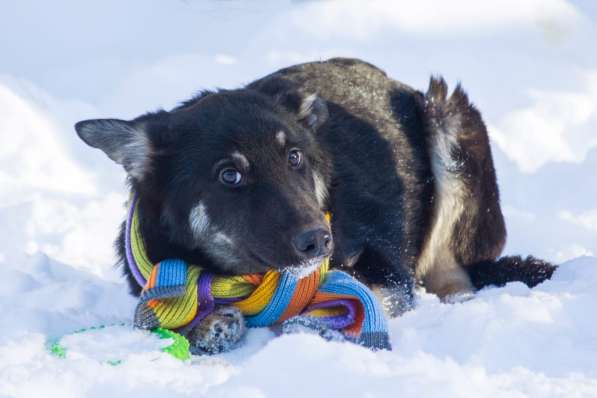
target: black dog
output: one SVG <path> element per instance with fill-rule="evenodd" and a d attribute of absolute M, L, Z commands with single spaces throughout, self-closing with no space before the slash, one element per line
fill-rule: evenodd
<path fill-rule="evenodd" d="M 556 267 L 533 258 L 507 257 L 499 259 L 506 237 L 488 136 L 482 118 L 459 85 L 450 96 L 443 79 L 432 79 L 427 93 L 422 93 L 392 79 L 376 67 L 356 59 L 333 59 L 289 67 L 252 83 L 242 89 L 205 92 L 169 112 L 150 113 L 129 121 L 109 119 L 81 121 L 74 127 L 86 144 L 100 149 L 127 170 L 132 188 L 139 194 L 142 231 L 152 260 L 179 257 L 221 273 L 239 274 L 261 272 L 271 267 L 312 267 L 331 254 L 333 266 L 347 270 L 391 298 L 392 312 L 399 313 L 411 305 L 413 286 L 417 283 L 444 299 L 485 286 L 518 280 L 532 286 L 550 277 Z M 324 211 L 332 213 L 331 231 L 324 219 Z M 121 255 L 124 247 L 122 233 L 117 243 Z M 128 273 L 133 292 L 138 293 L 138 288 Z"/>

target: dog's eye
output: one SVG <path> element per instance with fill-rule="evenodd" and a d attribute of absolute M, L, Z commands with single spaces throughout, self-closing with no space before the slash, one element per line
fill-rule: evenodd
<path fill-rule="evenodd" d="M 233 168 L 226 168 L 221 171 L 219 175 L 219 179 L 223 184 L 228 185 L 235 186 L 240 184 L 242 180 L 242 174 L 237 170 Z"/>
<path fill-rule="evenodd" d="M 299 168 L 302 163 L 302 160 L 303 156 L 301 151 L 297 149 L 293 149 L 289 151 L 288 158 L 289 165 L 293 168 Z"/>

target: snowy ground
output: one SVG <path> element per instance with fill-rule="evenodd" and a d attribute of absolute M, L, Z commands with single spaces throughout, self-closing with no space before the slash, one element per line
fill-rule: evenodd
<path fill-rule="evenodd" d="M 597 258 L 597 218 L 597 52 L 593 51 L 597 28 L 597 4 L 589 0 L 499 0 L 493 1 L 369 0 L 366 7 L 357 1 L 295 1 L 108 0 L 89 2 L 20 0 L 0 3 L 0 269 L 0 397 L 131 396 L 265 396 L 453 396 L 597 396 Z M 442 73 L 452 86 L 460 79 L 488 123 L 509 232 L 507 254 L 535 254 L 563 265 L 552 280 L 532 290 L 518 284 L 482 292 L 472 301 L 447 306 L 422 293 L 416 310 L 390 323 L 394 352 L 373 353 L 355 346 L 323 342 L 312 336 L 287 336 L 275 339 L 265 330 L 252 331 L 244 347 L 233 353 L 183 364 L 149 349 L 136 332 L 107 336 L 107 349 L 125 341 L 134 341 L 123 365 L 113 367 L 81 354 L 65 361 L 46 354 L 47 340 L 80 327 L 130 320 L 133 304 L 113 266 L 112 242 L 124 213 L 124 173 L 102 155 L 78 142 L 71 125 L 79 119 L 95 117 L 129 118 L 161 106 L 168 108 L 202 88 L 234 87 L 289 64 L 332 56 L 357 56 L 377 64 L 402 81 L 424 90 L 431 73 Z"/>
<path fill-rule="evenodd" d="M 0 397 L 129 397 L 137 394 L 144 397 L 182 396 L 237 397 L 397 397 L 446 397 L 597 397 L 597 320 L 593 314 L 597 301 L 597 258 L 582 258 L 563 264 L 553 279 L 532 290 L 518 283 L 482 291 L 473 300 L 459 304 L 442 304 L 433 296 L 421 293 L 417 309 L 389 323 L 394 351 L 375 353 L 351 344 L 326 342 L 312 335 L 290 335 L 276 338 L 267 330 L 251 330 L 242 349 L 217 357 L 197 358 L 185 364 L 148 347 L 147 337 L 134 330 L 103 333 L 100 351 L 87 348 L 80 342 L 71 346 L 65 360 L 48 354 L 47 340 L 82 326 L 128 322 L 135 302 L 123 294 L 123 286 L 85 274 L 40 255 L 23 264 L 3 270 L 0 323 L 4 328 L 0 341 Z M 117 352 L 123 363 L 117 366 L 105 364 L 106 354 Z M 122 352 L 124 342 L 130 345 Z"/>

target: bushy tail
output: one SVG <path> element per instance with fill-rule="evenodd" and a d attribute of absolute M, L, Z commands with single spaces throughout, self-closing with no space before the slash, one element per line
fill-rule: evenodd
<path fill-rule="evenodd" d="M 489 285 L 498 286 L 502 286 L 509 282 L 519 281 L 524 283 L 530 287 L 533 287 L 548 279 L 550 279 L 557 267 L 545 261 L 529 256 L 524 259 L 519 256 L 508 256 L 502 257 L 495 261 L 483 261 L 466 267 L 472 282 L 477 290 Z"/>

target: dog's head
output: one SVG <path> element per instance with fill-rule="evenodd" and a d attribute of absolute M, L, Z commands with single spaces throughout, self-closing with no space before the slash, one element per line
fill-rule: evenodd
<path fill-rule="evenodd" d="M 331 254 L 332 246 L 331 230 L 325 221 L 323 209 L 326 198 L 327 174 L 321 150 L 316 141 L 317 131 L 327 118 L 326 103 L 314 94 L 308 95 L 294 91 L 271 97 L 249 89 L 208 93 L 169 112 L 163 111 L 147 114 L 130 121 L 103 119 L 81 121 L 74 126 L 80 138 L 90 146 L 101 149 L 113 160 L 124 167 L 135 190 L 142 196 L 150 200 L 160 227 L 173 243 L 186 249 L 204 253 L 219 271 L 238 274 L 261 272 L 272 267 L 280 269 L 299 266 L 312 266 Z"/>

